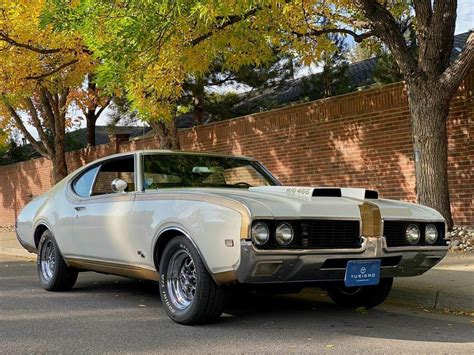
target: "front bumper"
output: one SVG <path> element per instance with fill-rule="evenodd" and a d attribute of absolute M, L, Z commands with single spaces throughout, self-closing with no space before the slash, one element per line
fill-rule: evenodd
<path fill-rule="evenodd" d="M 446 255 L 448 247 L 409 247 L 387 248 L 385 237 L 368 237 L 363 240 L 362 246 L 358 249 L 299 250 L 257 250 L 251 242 L 245 240 L 241 245 L 241 262 L 236 271 L 236 275 L 240 283 L 272 283 L 344 281 L 345 271 L 345 265 L 348 260 L 365 259 L 382 259 L 381 277 L 395 277 L 414 276 L 422 274 L 434 266 Z"/>

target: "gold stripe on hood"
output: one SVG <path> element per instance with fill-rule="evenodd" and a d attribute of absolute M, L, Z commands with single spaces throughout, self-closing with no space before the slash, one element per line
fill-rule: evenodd
<path fill-rule="evenodd" d="M 365 202 L 361 205 L 359 205 L 362 223 L 362 235 L 368 237 L 382 237 L 382 222 L 380 210 L 375 204 L 367 203 L 369 202 Z"/>

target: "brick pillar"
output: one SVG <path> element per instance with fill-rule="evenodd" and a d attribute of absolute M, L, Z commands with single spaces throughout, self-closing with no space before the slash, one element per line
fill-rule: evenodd
<path fill-rule="evenodd" d="M 115 145 L 115 152 L 118 153 L 120 152 L 120 144 L 124 142 L 128 142 L 130 138 L 130 134 L 113 134 L 109 135 L 110 142 Z"/>

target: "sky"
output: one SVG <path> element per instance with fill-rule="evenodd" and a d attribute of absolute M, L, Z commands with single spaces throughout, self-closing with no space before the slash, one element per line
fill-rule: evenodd
<path fill-rule="evenodd" d="M 458 0 L 458 14 L 456 24 L 455 34 L 463 33 L 468 31 L 474 29 L 474 0 Z M 301 69 L 295 76 L 299 77 L 307 75 L 318 72 L 319 68 L 315 66 L 305 68 Z M 106 109 L 98 120 L 97 125 L 107 125 L 110 120 L 109 116 L 111 111 Z M 36 130 L 32 127 L 28 127 L 28 130 L 32 133 L 34 137 L 38 137 Z M 86 122 L 82 121 L 81 125 L 75 128 L 80 128 L 85 127 L 85 123 Z"/>
<path fill-rule="evenodd" d="M 466 32 L 470 30 L 474 29 L 474 0 L 458 0 L 458 14 L 455 33 L 457 34 Z"/>

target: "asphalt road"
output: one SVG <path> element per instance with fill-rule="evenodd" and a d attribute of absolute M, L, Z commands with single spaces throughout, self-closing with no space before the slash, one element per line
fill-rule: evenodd
<path fill-rule="evenodd" d="M 298 296 L 275 296 L 268 298 L 252 297 L 232 306 L 218 324 L 190 327 L 176 324 L 168 319 L 161 304 L 155 284 L 111 276 L 88 273 L 81 274 L 73 291 L 64 293 L 47 292 L 40 288 L 37 279 L 35 263 L 13 258 L 0 257 L 0 353 L 30 353 L 34 352 L 91 353 L 115 352 L 212 353 L 301 353 L 305 352 L 352 353 L 374 352 L 379 353 L 474 353 L 474 318 L 470 317 L 430 312 L 422 309 L 391 305 L 384 305 L 366 312 L 338 308 L 324 297 L 313 293 L 304 292 Z"/>

